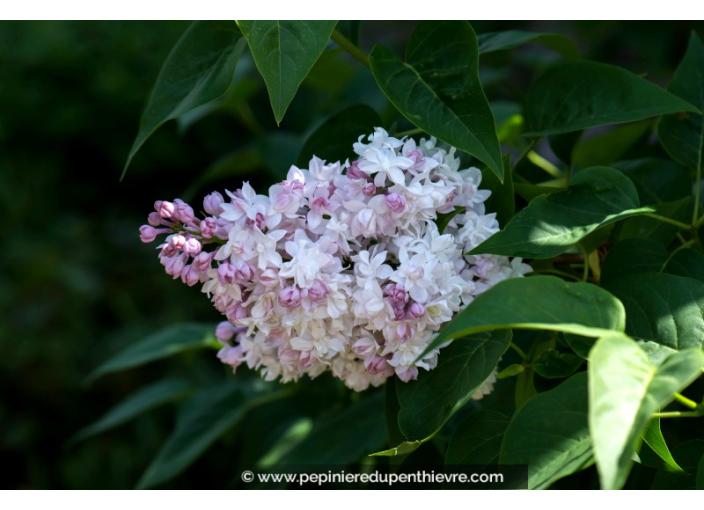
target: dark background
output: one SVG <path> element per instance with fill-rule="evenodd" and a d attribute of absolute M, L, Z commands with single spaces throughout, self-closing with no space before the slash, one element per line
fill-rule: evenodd
<path fill-rule="evenodd" d="M 184 22 L 0 22 L 0 401 L 0 463 L 3 488 L 132 488 L 173 426 L 173 408 L 165 407 L 107 433 L 76 444 L 69 443 L 71 436 L 135 390 L 168 374 L 190 371 L 215 380 L 231 376 L 209 352 L 188 355 L 105 377 L 88 385 L 86 375 L 114 352 L 152 332 L 183 320 L 215 322 L 220 318 L 202 294 L 164 275 L 153 246 L 140 244 L 138 232 L 155 200 L 185 197 L 200 200 L 210 189 L 236 189 L 247 179 L 261 192 L 295 162 L 300 145 L 316 124 L 346 105 L 362 102 L 373 106 L 389 123 L 395 114 L 375 86 L 369 71 L 334 50 L 324 58 L 303 85 L 279 129 L 275 125 L 266 92 L 251 63 L 246 57 L 239 65 L 246 102 L 232 101 L 186 127 L 171 121 L 145 143 L 122 182 L 118 179 L 138 126 L 140 114 L 163 60 L 188 24 Z M 693 22 L 577 22 L 472 22 L 477 33 L 516 28 L 572 35 L 585 58 L 621 65 L 664 86 L 684 53 Z M 489 99 L 516 98 L 556 56 L 544 47 L 530 44 L 512 52 L 502 52 L 482 58 L 482 77 Z M 169 486 L 174 487 L 216 486 L 231 477 L 229 443 L 248 432 L 246 422 Z M 415 24 L 411 22 L 364 22 L 359 44 L 367 52 L 377 41 L 401 49 Z M 219 159 L 235 153 L 209 182 L 193 183 Z"/>

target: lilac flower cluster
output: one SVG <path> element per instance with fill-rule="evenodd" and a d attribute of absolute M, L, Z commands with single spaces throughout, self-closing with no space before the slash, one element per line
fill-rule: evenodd
<path fill-rule="evenodd" d="M 295 381 L 304 374 L 315 377 L 328 369 L 355 391 L 377 385 L 394 374 L 405 382 L 417 378 L 419 368 L 430 370 L 437 365 L 438 348 L 420 357 L 439 329 L 482 292 L 503 279 L 524 275 L 531 269 L 518 258 L 464 255 L 500 229 L 494 213 L 486 213 L 484 203 L 491 192 L 479 189 L 482 175 L 476 167 L 462 170 L 454 149 L 446 150 L 437 146 L 435 140 L 396 139 L 380 128 L 353 145 L 357 160 L 331 164 L 314 157 L 306 170 L 292 166 L 285 181 L 270 187 L 268 195 L 257 195 L 248 182 L 226 197 L 215 191 L 206 197 L 202 206 L 207 216 L 199 220 L 190 206 L 180 200 L 155 202 L 155 210 L 140 230 L 142 242 L 152 242 L 159 234 L 168 234 L 158 256 L 167 273 L 190 286 L 198 284 L 228 321 L 218 325 L 216 336 L 224 345 L 217 356 L 234 369 L 244 362 L 268 380 Z M 436 223 L 440 215 L 454 212 L 459 211 L 440 232 Z"/>

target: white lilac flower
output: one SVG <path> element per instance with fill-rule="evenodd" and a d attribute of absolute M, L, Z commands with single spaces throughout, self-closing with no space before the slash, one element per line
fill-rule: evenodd
<path fill-rule="evenodd" d="M 234 369 L 245 364 L 267 380 L 295 381 L 304 375 L 314 378 L 328 370 L 356 392 L 381 384 L 391 376 L 406 382 L 435 367 L 444 346 L 425 352 L 437 333 L 477 296 L 502 280 L 524 276 L 531 268 L 520 259 L 487 255 L 463 256 L 500 229 L 494 213 L 486 213 L 484 204 L 491 192 L 480 188 L 482 173 L 476 168 L 463 168 L 454 148 L 439 148 L 435 139 L 398 139 L 379 127 L 371 135 L 361 136 L 352 148 L 358 158 L 342 162 L 329 162 L 313 157 L 307 168 L 290 167 L 285 180 L 270 187 L 267 195 L 258 195 L 247 182 L 234 192 L 226 192 L 229 201 L 216 191 L 206 196 L 202 207 L 193 208 L 181 200 L 157 201 L 139 235 L 146 243 L 165 233 L 168 237 L 159 247 L 159 258 L 168 274 L 190 286 L 202 284 L 202 290 L 227 320 L 218 327 L 217 337 L 223 345 L 217 357 Z M 440 233 L 435 220 L 459 207 L 459 211 Z M 492 390 L 494 374 L 472 398 L 481 398 Z M 204 210 L 208 216 L 198 219 L 195 210 Z"/>

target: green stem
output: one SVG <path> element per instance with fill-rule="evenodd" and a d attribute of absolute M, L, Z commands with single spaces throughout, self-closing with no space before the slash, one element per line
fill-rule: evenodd
<path fill-rule="evenodd" d="M 510 346 L 510 347 L 521 357 L 523 361 L 528 361 L 528 356 L 522 349 L 512 342 L 511 341 Z"/>
<path fill-rule="evenodd" d="M 679 228 L 689 231 L 691 229 L 690 225 L 681 222 L 653 213 L 646 213 L 645 216 L 676 226 Z"/>
<path fill-rule="evenodd" d="M 700 206 L 701 183 L 702 173 L 702 156 L 701 152 L 702 148 L 700 147 L 699 162 L 697 166 L 696 174 L 695 191 L 695 199 L 692 222 L 696 227 L 700 225 L 699 221 L 703 221 L 704 215 L 698 219 Z"/>
<path fill-rule="evenodd" d="M 698 228 L 704 224 L 704 215 L 703 215 L 700 217 L 694 223 L 694 227 L 697 228 Z"/>
<path fill-rule="evenodd" d="M 698 417 L 702 416 L 700 412 L 694 411 L 675 411 L 673 412 L 663 412 L 655 413 L 651 416 L 654 418 L 673 418 L 694 417 Z"/>
<path fill-rule="evenodd" d="M 368 56 L 364 52 L 345 37 L 342 33 L 335 29 L 331 35 L 331 39 L 337 43 L 340 47 L 351 55 L 351 56 L 364 65 L 369 68 L 370 64 Z"/>
<path fill-rule="evenodd" d="M 582 279 L 583 283 L 588 281 L 589 273 L 589 264 L 588 259 L 589 255 L 584 247 L 580 244 L 579 247 L 584 259 L 583 270 L 583 275 Z"/>
<path fill-rule="evenodd" d="M 667 265 L 677 252 L 681 250 L 689 247 L 697 242 L 697 239 L 692 239 L 688 241 L 686 241 L 680 246 L 673 250 L 669 255 L 666 260 L 663 264 L 659 272 L 663 272 Z"/>
<path fill-rule="evenodd" d="M 675 393 L 674 396 L 675 400 L 676 400 L 685 406 L 690 408 L 692 409 L 696 409 L 698 408 L 698 404 L 690 399 L 684 396 L 679 393 Z"/>

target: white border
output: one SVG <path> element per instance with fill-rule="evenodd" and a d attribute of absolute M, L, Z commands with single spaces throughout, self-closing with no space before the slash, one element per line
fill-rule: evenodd
<path fill-rule="evenodd" d="M 409 0 L 401 1 L 358 0 L 347 2 L 325 3 L 308 0 L 293 2 L 289 0 L 267 0 L 259 2 L 243 2 L 204 0 L 185 2 L 172 2 L 141 0 L 123 0 L 119 2 L 102 3 L 83 0 L 27 0 L 22 2 L 5 1 L 0 12 L 1 19 L 81 20 L 100 19 L 152 20 L 167 19 L 256 19 L 271 16 L 274 12 L 280 19 L 328 17 L 351 19 L 372 15 L 379 20 L 392 20 L 404 15 L 424 16 L 428 19 L 442 19 L 453 16 L 460 19 L 499 19 L 504 16 L 510 16 L 512 20 L 533 19 L 551 20 L 574 19 L 628 19 L 648 20 L 667 19 L 701 19 L 704 14 L 704 6 L 701 2 L 681 0 L 651 4 L 642 9 L 635 9 L 632 4 L 610 0 L 594 0 L 586 3 L 506 0 L 500 1 L 484 1 L 435 0 L 422 2 Z"/>

